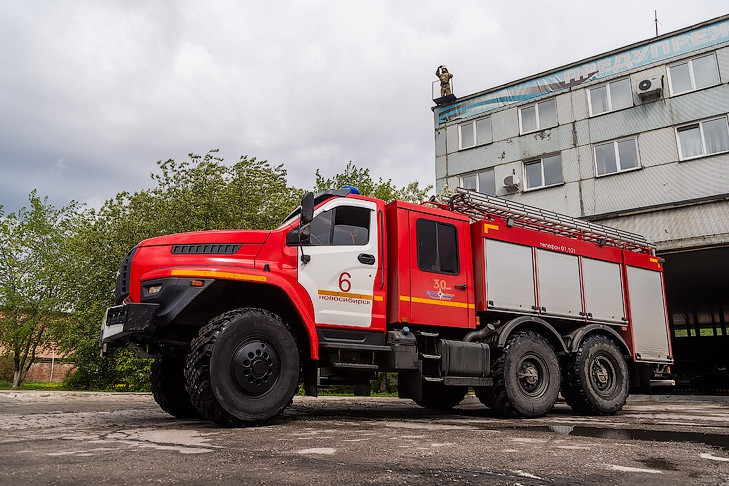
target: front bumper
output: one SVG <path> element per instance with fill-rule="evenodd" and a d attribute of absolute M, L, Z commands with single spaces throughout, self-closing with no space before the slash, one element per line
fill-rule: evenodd
<path fill-rule="evenodd" d="M 107 310 L 101 323 L 101 336 L 100 340 L 102 357 L 108 351 L 111 343 L 117 342 L 133 334 L 144 334 L 151 330 L 152 322 L 161 304 L 139 303 L 129 303 L 110 307 Z"/>

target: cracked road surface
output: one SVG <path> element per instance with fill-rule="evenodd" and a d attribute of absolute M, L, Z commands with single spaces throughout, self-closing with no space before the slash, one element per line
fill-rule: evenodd
<path fill-rule="evenodd" d="M 584 417 L 573 415 L 566 405 L 560 402 L 546 418 L 527 420 L 500 419 L 469 395 L 452 414 L 436 413 L 397 398 L 298 397 L 284 415 L 267 426 L 232 429 L 220 428 L 206 421 L 178 420 L 162 412 L 149 394 L 0 391 L 0 484 L 176 483 L 191 484 L 365 484 L 561 484 L 729 484 L 729 401 L 718 398 L 702 401 L 688 397 L 631 397 L 623 412 L 611 417 Z"/>

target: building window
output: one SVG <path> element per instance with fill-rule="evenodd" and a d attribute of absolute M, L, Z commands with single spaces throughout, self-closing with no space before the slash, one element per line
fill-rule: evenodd
<path fill-rule="evenodd" d="M 676 128 L 677 136 L 682 160 L 729 151 L 729 126 L 726 115 L 722 117 L 704 121 Z"/>
<path fill-rule="evenodd" d="M 475 121 L 459 125 L 459 129 L 460 149 L 464 149 L 492 142 L 491 123 L 491 117 L 486 117 Z"/>
<path fill-rule="evenodd" d="M 607 112 L 615 111 L 633 106 L 633 100 L 630 82 L 628 78 L 618 80 L 599 87 L 590 89 L 589 94 L 590 114 L 592 116 Z"/>
<path fill-rule="evenodd" d="M 712 52 L 711 54 L 687 60 L 678 64 L 670 66 L 668 70 L 671 93 L 674 95 L 699 89 L 719 84 L 719 76 L 716 57 Z"/>
<path fill-rule="evenodd" d="M 426 219 L 418 219 L 416 223 L 416 234 L 418 258 L 418 266 L 422 271 L 430 272 L 457 275 L 459 271 L 457 230 L 455 226 Z"/>
<path fill-rule="evenodd" d="M 639 163 L 637 141 L 637 137 L 630 137 L 632 138 L 623 139 L 595 145 L 594 149 L 595 153 L 596 169 L 598 176 L 620 172 L 638 168 L 640 167 Z"/>
<path fill-rule="evenodd" d="M 556 99 L 552 99 L 519 108 L 520 129 L 522 134 L 552 127 L 557 125 L 557 120 Z"/>
<path fill-rule="evenodd" d="M 495 178 L 493 169 L 489 169 L 478 173 L 461 177 L 461 186 L 465 189 L 474 190 L 487 195 L 495 195 L 496 192 L 495 187 Z"/>
<path fill-rule="evenodd" d="M 556 185 L 563 183 L 562 166 L 561 155 L 559 154 L 536 160 L 524 163 L 526 190 Z"/>

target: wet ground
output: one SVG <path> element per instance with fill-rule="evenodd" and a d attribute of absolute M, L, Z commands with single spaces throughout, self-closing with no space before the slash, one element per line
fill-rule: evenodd
<path fill-rule="evenodd" d="M 702 399 L 691 397 L 632 397 L 622 413 L 609 417 L 576 417 L 562 402 L 545 418 L 529 420 L 505 420 L 496 417 L 471 395 L 451 414 L 433 413 L 404 400 L 385 398 L 298 397 L 285 415 L 268 426 L 225 430 L 205 421 L 177 420 L 159 410 L 150 395 L 49 392 L 0 392 L 0 484 L 176 483 L 195 484 L 441 484 L 458 482 L 469 484 L 657 484 L 729 484 L 729 400 L 722 398 Z"/>

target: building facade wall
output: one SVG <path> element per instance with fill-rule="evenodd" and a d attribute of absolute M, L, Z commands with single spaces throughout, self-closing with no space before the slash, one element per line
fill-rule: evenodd
<path fill-rule="evenodd" d="M 74 370 L 74 365 L 66 362 L 57 360 L 55 361 L 44 359 L 33 363 L 26 377 L 26 382 L 63 382 L 69 374 Z"/>
<path fill-rule="evenodd" d="M 712 243 L 729 243 L 729 213 L 725 196 L 729 193 L 729 149 L 714 154 L 682 160 L 677 128 L 720 117 L 729 133 L 729 20 L 728 16 L 630 47 L 632 55 L 652 49 L 659 53 L 671 47 L 683 48 L 682 42 L 701 42 L 714 37 L 720 40 L 709 46 L 667 56 L 656 62 L 584 82 L 520 102 L 515 102 L 470 115 L 476 109 L 462 110 L 465 116 L 444 117 L 444 113 L 454 112 L 453 107 L 444 106 L 435 108 L 435 166 L 437 191 L 462 186 L 464 177 L 492 169 L 496 195 L 577 217 L 599 220 L 616 227 L 644 234 L 661 249 L 668 250 Z M 719 84 L 674 95 L 668 67 L 708 54 L 715 55 Z M 638 168 L 598 176 L 595 151 L 599 144 L 635 138 L 637 145 Z M 629 80 L 633 106 L 590 116 L 590 90 L 624 79 Z M 525 189 L 525 163 L 557 154 L 561 156 L 562 182 L 548 187 Z M 520 108 L 551 99 L 555 100 L 557 126 L 520 135 Z M 487 118 L 491 119 L 491 138 L 470 148 L 461 148 L 461 126 Z M 651 77 L 663 81 L 663 93 L 656 99 L 640 99 L 638 84 Z M 509 175 L 517 175 L 522 182 L 517 189 L 505 187 L 502 181 Z M 599 57 L 573 65 L 589 66 L 603 62 Z M 489 91 L 474 95 L 473 102 L 489 98 Z M 619 49 L 603 59 L 624 59 Z M 469 106 L 469 97 L 457 101 L 463 106 Z M 571 65 L 555 71 L 570 72 Z"/>

